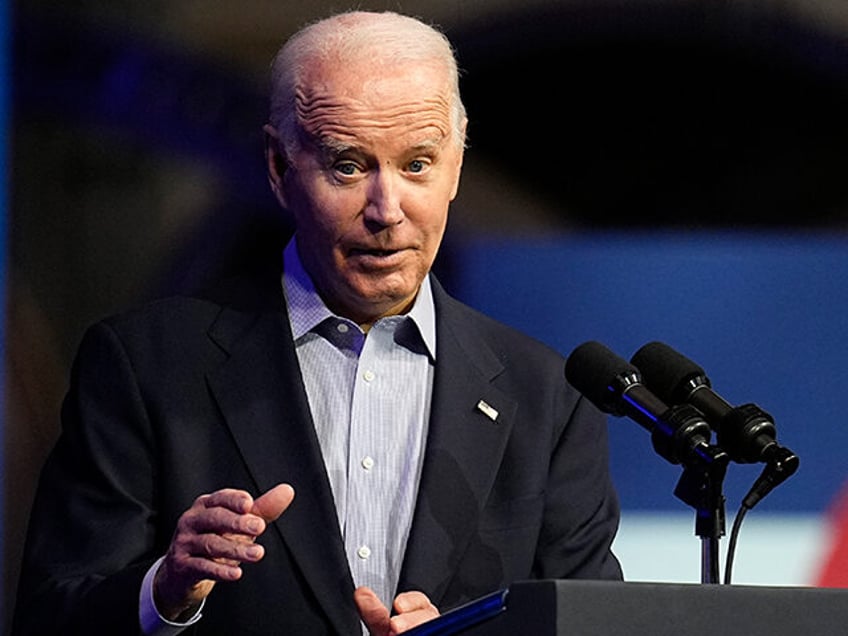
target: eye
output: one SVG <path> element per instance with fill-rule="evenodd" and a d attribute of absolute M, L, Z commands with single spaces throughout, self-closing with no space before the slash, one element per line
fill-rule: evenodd
<path fill-rule="evenodd" d="M 347 176 L 352 176 L 356 174 L 358 170 L 357 164 L 349 161 L 339 162 L 334 165 L 334 170 L 342 175 Z"/>
<path fill-rule="evenodd" d="M 425 160 L 419 159 L 414 159 L 408 164 L 407 169 L 409 172 L 416 173 L 421 173 L 427 170 L 429 164 Z"/>

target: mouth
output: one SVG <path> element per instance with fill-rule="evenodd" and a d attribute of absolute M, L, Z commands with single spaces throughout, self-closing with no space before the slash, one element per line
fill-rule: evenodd
<path fill-rule="evenodd" d="M 386 249 L 352 248 L 349 252 L 351 256 L 364 256 L 380 258 L 389 257 L 402 251 L 398 249 Z"/>
<path fill-rule="evenodd" d="M 404 256 L 407 250 L 403 248 L 393 249 L 356 247 L 348 250 L 348 257 L 366 268 L 390 268 L 399 267 L 404 261 Z"/>

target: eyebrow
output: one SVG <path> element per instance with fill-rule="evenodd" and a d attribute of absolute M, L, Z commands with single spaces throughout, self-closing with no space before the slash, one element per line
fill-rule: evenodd
<path fill-rule="evenodd" d="M 321 156 L 325 161 L 337 158 L 349 152 L 365 154 L 360 145 L 343 141 L 331 136 L 326 136 L 321 138 L 313 138 L 311 141 Z M 421 152 L 432 152 L 440 149 L 445 139 L 444 137 L 433 137 L 420 141 L 406 150 L 410 154 Z"/>
<path fill-rule="evenodd" d="M 443 136 L 438 138 L 430 138 L 418 143 L 411 147 L 411 150 L 416 151 L 424 151 L 428 150 L 439 149 L 445 140 L 447 138 Z"/>
<path fill-rule="evenodd" d="M 314 137 L 310 136 L 309 139 L 311 145 L 316 149 L 318 153 L 324 161 L 337 158 L 347 152 L 358 149 L 354 144 L 347 143 L 332 137 Z"/>
<path fill-rule="evenodd" d="M 314 143 L 323 154 L 330 154 L 339 155 L 357 148 L 356 145 L 342 141 L 333 137 L 325 137 L 314 139 Z"/>

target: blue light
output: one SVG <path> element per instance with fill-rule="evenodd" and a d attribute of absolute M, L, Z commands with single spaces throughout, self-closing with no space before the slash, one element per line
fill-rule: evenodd
<path fill-rule="evenodd" d="M 647 418 L 647 419 L 656 424 L 661 423 L 658 417 L 651 413 L 639 404 L 630 398 L 628 394 L 624 393 L 622 397 L 624 400 L 630 404 Z"/>

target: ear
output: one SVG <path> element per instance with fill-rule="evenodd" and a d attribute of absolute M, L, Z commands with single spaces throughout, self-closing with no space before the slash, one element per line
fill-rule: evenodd
<path fill-rule="evenodd" d="M 286 208 L 284 184 L 283 178 L 288 165 L 277 130 L 268 123 L 262 127 L 265 135 L 265 155 L 266 167 L 270 186 L 276 198 L 282 207 Z"/>
<path fill-rule="evenodd" d="M 459 150 L 457 159 L 456 174 L 450 197 L 450 201 L 454 200 L 458 193 L 460 178 L 464 156 L 464 148 L 465 144 L 464 142 L 467 131 L 467 125 L 468 121 L 467 118 L 463 120 L 461 127 L 462 140 L 462 145 Z"/>

